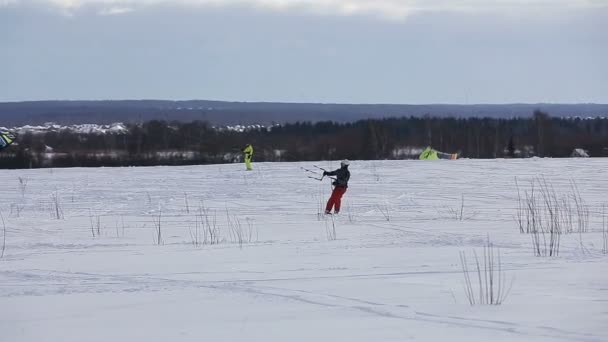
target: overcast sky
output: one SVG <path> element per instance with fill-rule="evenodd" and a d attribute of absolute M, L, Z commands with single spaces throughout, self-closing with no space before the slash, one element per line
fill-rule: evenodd
<path fill-rule="evenodd" d="M 59 99 L 202 99 L 246 101 L 372 103 L 512 103 L 517 102 L 608 103 L 608 0 L 252 0 L 0 0 L 0 101 Z"/>

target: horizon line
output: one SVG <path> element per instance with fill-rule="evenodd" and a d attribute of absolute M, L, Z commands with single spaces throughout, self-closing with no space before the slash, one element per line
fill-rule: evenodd
<path fill-rule="evenodd" d="M 55 99 L 33 100 L 0 101 L 0 104 L 19 104 L 32 103 L 55 102 L 144 102 L 148 101 L 165 102 L 173 102 L 177 103 L 182 102 L 217 102 L 241 104 L 280 104 L 303 105 L 349 105 L 364 106 L 373 105 L 404 106 L 472 106 L 495 105 L 608 105 L 608 103 L 592 102 L 487 102 L 465 103 L 412 103 L 364 102 L 314 102 L 282 101 L 259 101 L 237 100 L 196 99 L 178 99 L 180 100 L 146 98 L 136 99 L 130 99 L 126 98 L 124 99 Z"/>

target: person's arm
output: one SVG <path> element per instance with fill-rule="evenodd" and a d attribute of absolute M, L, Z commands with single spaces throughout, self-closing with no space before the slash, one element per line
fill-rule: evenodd
<path fill-rule="evenodd" d="M 333 171 L 324 171 L 323 175 L 328 176 L 336 176 L 338 171 L 339 170 L 335 170 Z"/>

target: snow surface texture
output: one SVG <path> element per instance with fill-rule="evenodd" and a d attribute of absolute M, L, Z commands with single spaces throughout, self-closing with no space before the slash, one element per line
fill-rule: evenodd
<path fill-rule="evenodd" d="M 352 177 L 341 214 L 334 219 L 317 215 L 330 194 L 330 182 L 308 179 L 301 167 L 312 168 L 313 163 L 257 163 L 250 173 L 241 164 L 177 167 L 12 170 L 0 172 L 0 206 L 6 226 L 6 249 L 0 263 L 0 341 L 283 341 L 592 341 L 608 341 L 608 257 L 603 254 L 601 203 L 606 200 L 608 159 L 565 160 L 531 159 L 527 160 L 389 161 L 351 162 Z M 515 219 L 517 205 L 516 175 L 521 191 L 529 190 L 529 180 L 542 174 L 558 193 L 568 193 L 573 178 L 591 211 L 587 234 L 562 234 L 559 257 L 534 257 L 530 234 L 521 234 Z M 466 252 L 471 269 L 474 249 L 481 256 L 487 236 L 500 250 L 503 274 L 513 285 L 503 305 L 468 305 L 459 253 Z M 206 224 L 215 228 L 213 246 L 199 229 Z M 319 162 L 318 166 L 334 169 L 339 163 Z M 158 244 L 159 217 L 162 245 Z M 471 275 L 476 290 L 477 275 Z"/>

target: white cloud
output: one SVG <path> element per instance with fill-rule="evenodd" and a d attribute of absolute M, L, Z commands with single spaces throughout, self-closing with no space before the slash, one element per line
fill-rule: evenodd
<path fill-rule="evenodd" d="M 100 14 L 123 14 L 144 6 L 162 5 L 193 6 L 246 6 L 276 11 L 293 10 L 325 15 L 368 15 L 391 19 L 402 19 L 413 13 L 445 11 L 449 12 L 462 11 L 468 12 L 499 11 L 522 11 L 533 12 L 539 10 L 566 10 L 574 8 L 608 7 L 608 1 L 602 0 L 0 0 L 0 6 L 23 3 L 52 6 L 66 12 L 72 13 L 88 6 L 95 6 Z"/>
<path fill-rule="evenodd" d="M 110 8 L 105 8 L 99 11 L 100 16 L 101 15 L 119 15 L 128 13 L 133 11 L 133 9 L 128 7 L 108 7 Z"/>

